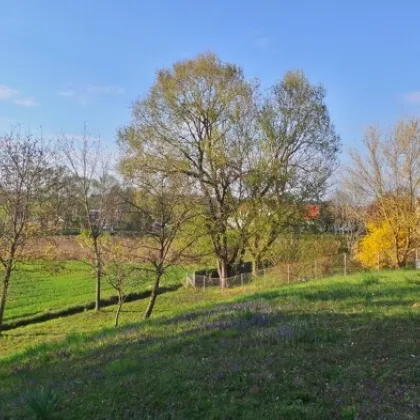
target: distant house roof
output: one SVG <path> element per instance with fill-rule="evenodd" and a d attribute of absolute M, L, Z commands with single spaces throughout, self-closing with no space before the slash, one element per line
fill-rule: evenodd
<path fill-rule="evenodd" d="M 306 205 L 305 208 L 305 214 L 304 218 L 308 221 L 313 220 L 319 217 L 320 216 L 321 206 L 319 205 Z"/>

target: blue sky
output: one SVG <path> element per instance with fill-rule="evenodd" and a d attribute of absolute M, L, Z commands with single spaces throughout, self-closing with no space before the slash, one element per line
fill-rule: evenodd
<path fill-rule="evenodd" d="M 143 1 L 139 0 L 0 0 L 0 48 L 2 55 L 0 70 L 0 131 L 19 123 L 27 130 L 36 132 L 41 125 L 44 134 L 59 133 L 80 134 L 86 121 L 91 134 L 98 135 L 110 142 L 114 141 L 117 128 L 130 120 L 130 106 L 136 98 L 147 91 L 153 81 L 156 70 L 180 59 L 192 57 L 201 52 L 213 51 L 223 59 L 241 65 L 248 76 L 260 78 L 264 86 L 274 83 L 289 69 L 302 69 L 313 82 L 323 82 L 328 92 L 327 100 L 333 120 L 346 148 L 359 142 L 365 127 L 372 124 L 389 126 L 398 118 L 420 116 L 420 30 L 418 26 L 420 2 L 404 0 L 394 1 L 273 0 L 245 1 L 228 0 L 207 2 L 188 0 Z"/>

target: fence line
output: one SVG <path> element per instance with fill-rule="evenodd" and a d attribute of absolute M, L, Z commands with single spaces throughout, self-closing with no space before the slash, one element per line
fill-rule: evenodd
<path fill-rule="evenodd" d="M 288 283 L 304 282 L 309 280 L 340 275 L 345 276 L 355 272 L 362 271 L 362 268 L 345 254 L 324 257 L 317 259 L 308 261 L 288 262 L 277 264 L 276 266 L 259 269 L 255 274 L 251 273 L 246 273 L 240 274 L 226 278 L 225 282 L 226 287 L 243 286 L 252 282 L 258 285 L 261 278 L 267 283 L 267 277 L 275 278 L 275 283 Z M 185 286 L 205 291 L 209 287 L 221 285 L 220 278 L 193 273 L 185 278 Z"/>

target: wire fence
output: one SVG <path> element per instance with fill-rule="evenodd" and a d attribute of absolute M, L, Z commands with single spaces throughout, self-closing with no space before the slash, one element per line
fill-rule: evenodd
<path fill-rule="evenodd" d="M 346 254 L 329 256 L 310 261 L 302 261 L 286 262 L 278 264 L 276 266 L 260 269 L 252 273 L 244 273 L 232 276 L 225 279 L 225 287 L 229 288 L 238 287 L 243 287 L 250 284 L 258 286 L 263 286 L 303 282 L 315 279 L 336 276 L 345 276 L 357 272 L 364 271 L 363 268 Z M 185 280 L 185 286 L 205 291 L 208 288 L 216 286 L 221 287 L 221 281 L 219 277 L 209 276 L 193 273 L 187 276 Z"/>

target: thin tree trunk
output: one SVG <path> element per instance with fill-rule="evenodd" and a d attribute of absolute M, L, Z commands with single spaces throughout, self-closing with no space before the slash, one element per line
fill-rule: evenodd
<path fill-rule="evenodd" d="M 123 303 L 123 300 L 119 299 L 116 312 L 115 317 L 114 327 L 118 327 L 119 323 L 119 318 Z"/>
<path fill-rule="evenodd" d="M 5 308 L 8 294 L 8 289 L 12 272 L 15 253 L 17 248 L 17 243 L 19 236 L 15 234 L 15 238 L 11 245 L 10 250 L 9 256 L 6 263 L 5 268 L 1 293 L 0 302 L 0 335 L 1 335 L 4 317 Z"/>
<path fill-rule="evenodd" d="M 261 258 L 259 255 L 255 255 L 253 260 L 252 263 L 252 272 L 253 276 L 256 276 L 259 269 L 260 269 L 261 265 Z"/>
<path fill-rule="evenodd" d="M 102 275 L 101 270 L 100 268 L 97 268 L 96 273 L 96 291 L 95 296 L 96 294 L 95 305 L 95 310 L 98 311 L 100 310 L 101 300 L 101 279 Z"/>
<path fill-rule="evenodd" d="M 11 264 L 8 263 L 5 269 L 1 294 L 0 301 L 0 333 L 1 335 L 2 330 L 4 315 L 7 298 L 8 289 L 12 270 Z"/>
<path fill-rule="evenodd" d="M 96 264 L 96 268 L 95 272 L 96 276 L 96 281 L 95 304 L 95 310 L 99 312 L 101 305 L 101 290 L 102 268 L 102 264 L 100 252 L 98 242 L 98 237 L 94 235 L 93 240 L 94 249 Z"/>
<path fill-rule="evenodd" d="M 218 263 L 218 270 L 220 281 L 221 288 L 223 289 L 227 287 L 227 282 L 228 266 L 227 262 L 223 260 L 219 260 Z"/>
<path fill-rule="evenodd" d="M 398 239 L 399 233 L 399 228 L 398 231 L 394 233 L 394 247 L 396 262 L 397 267 L 400 268 L 403 266 L 403 261 L 401 260 L 400 251 L 400 247 Z"/>
<path fill-rule="evenodd" d="M 158 274 L 155 281 L 150 298 L 148 306 L 145 312 L 144 319 L 149 319 L 152 313 L 155 303 L 159 291 L 159 287 L 161 276 L 161 274 Z"/>
<path fill-rule="evenodd" d="M 257 275 L 257 263 L 255 257 L 252 261 L 252 275 L 255 276 Z"/>
<path fill-rule="evenodd" d="M 239 264 L 242 265 L 244 263 L 244 259 L 246 248 L 244 247 L 243 246 L 240 252 Z"/>

